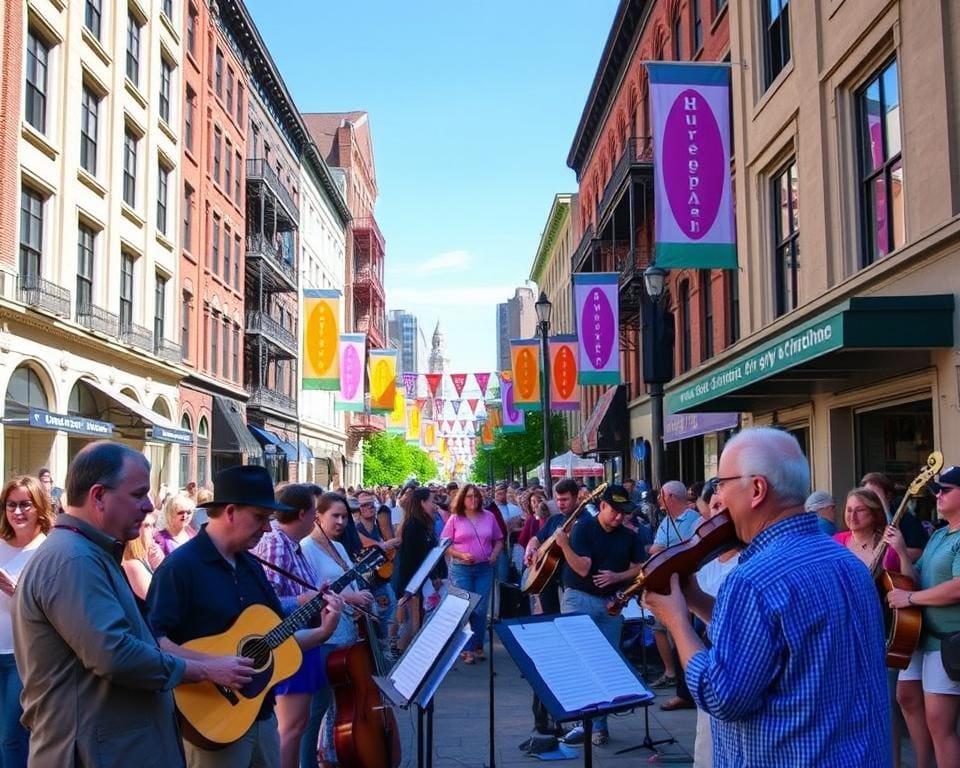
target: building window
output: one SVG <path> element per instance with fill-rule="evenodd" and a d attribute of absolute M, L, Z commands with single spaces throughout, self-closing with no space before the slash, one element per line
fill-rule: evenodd
<path fill-rule="evenodd" d="M 227 67 L 225 101 L 225 109 L 227 113 L 232 114 L 233 112 L 233 100 L 234 78 L 232 68 Z"/>
<path fill-rule="evenodd" d="M 189 356 L 190 329 L 192 310 L 192 296 L 188 291 L 182 291 L 182 312 L 181 335 L 180 339 L 181 343 L 181 360 L 187 360 Z"/>
<path fill-rule="evenodd" d="M 50 49 L 37 35 L 31 28 L 28 32 L 26 50 L 27 54 L 25 79 L 25 119 L 29 124 L 42 133 L 46 132 L 46 112 L 49 56 Z"/>
<path fill-rule="evenodd" d="M 898 70 L 897 61 L 893 60 L 887 63 L 880 71 L 857 95 L 863 251 L 862 259 L 864 267 L 887 255 L 905 243 L 905 231 Z"/>
<path fill-rule="evenodd" d="M 210 315 L 209 334 L 210 346 L 210 373 L 215 376 L 218 374 L 218 369 L 219 357 L 218 350 L 219 326 L 217 313 L 211 312 Z"/>
<path fill-rule="evenodd" d="M 121 259 L 120 311 L 120 325 L 122 333 L 131 329 L 133 321 L 134 276 L 135 259 L 130 253 L 123 253 Z"/>
<path fill-rule="evenodd" d="M 231 253 L 232 241 L 230 229 L 225 224 L 224 228 L 223 249 L 223 280 L 226 285 L 229 285 L 231 270 Z"/>
<path fill-rule="evenodd" d="M 219 274 L 219 270 L 220 260 L 219 255 L 220 223 L 219 217 L 213 216 L 211 247 L 211 263 L 210 268 L 212 274 Z"/>
<path fill-rule="evenodd" d="M 233 280 L 234 288 L 239 291 L 240 287 L 240 276 L 241 254 L 241 239 L 239 235 L 235 239 L 234 243 L 235 245 L 235 252 L 234 265 Z"/>
<path fill-rule="evenodd" d="M 187 45 L 187 51 L 194 56 L 196 55 L 196 34 L 198 15 L 197 11 L 192 4 L 189 7 L 188 13 L 186 39 Z"/>
<path fill-rule="evenodd" d="M 764 30 L 765 83 L 768 88 L 791 59 L 790 44 L 789 0 L 764 0 L 762 3 Z"/>
<path fill-rule="evenodd" d="M 141 27 L 133 13 L 128 11 L 127 39 L 126 60 L 126 76 L 134 85 L 139 86 L 140 55 L 140 43 Z"/>
<path fill-rule="evenodd" d="M 727 339 L 728 345 L 731 345 L 740 339 L 739 286 L 739 276 L 737 270 L 730 270 L 726 272 L 727 288 L 727 304 L 728 308 L 727 315 L 728 319 L 727 330 Z"/>
<path fill-rule="evenodd" d="M 173 66 L 165 59 L 161 59 L 161 73 L 160 82 L 159 105 L 160 116 L 166 123 L 170 124 L 171 120 L 170 106 L 171 104 L 171 87 L 173 72 Z"/>
<path fill-rule="evenodd" d="M 102 15 L 101 4 L 101 0 L 86 0 L 85 5 L 85 9 L 84 24 L 88 31 L 98 40 L 100 40 Z"/>
<path fill-rule="evenodd" d="M 241 165 L 242 159 L 239 151 L 235 153 L 234 164 L 234 198 L 237 205 L 241 205 L 241 182 L 242 178 L 241 171 Z"/>
<path fill-rule="evenodd" d="M 82 168 L 95 176 L 97 171 L 98 126 L 100 99 L 88 86 L 84 85 L 82 90 L 81 103 L 80 149 L 81 153 L 80 160 Z"/>
<path fill-rule="evenodd" d="M 699 52 L 703 45 L 703 22 L 700 7 L 700 0 L 691 0 L 691 15 L 693 31 L 693 53 Z"/>
<path fill-rule="evenodd" d="M 703 338 L 702 347 L 704 360 L 711 358 L 714 353 L 714 307 L 713 302 L 711 274 L 709 270 L 700 270 L 700 288 L 702 296 L 703 324 Z"/>
<path fill-rule="evenodd" d="M 92 305 L 93 295 L 94 262 L 96 235 L 95 230 L 81 223 L 78 230 L 78 257 L 76 290 L 77 294 L 76 299 L 78 312 L 88 309 Z"/>
<path fill-rule="evenodd" d="M 193 90 L 187 87 L 186 93 L 185 106 L 184 131 L 184 140 L 186 148 L 191 151 L 193 150 L 194 124 L 194 119 L 195 101 L 196 95 Z"/>
<path fill-rule="evenodd" d="M 166 292 L 167 290 L 168 278 L 158 272 L 156 275 L 155 296 L 154 329 L 154 344 L 157 349 L 165 337 Z"/>
<path fill-rule="evenodd" d="M 222 365 L 221 370 L 222 374 L 225 378 L 229 376 L 230 352 L 229 344 L 230 342 L 230 326 L 228 318 L 224 314 L 222 325 Z"/>
<path fill-rule="evenodd" d="M 224 184 L 224 192 L 229 196 L 232 190 L 232 176 L 231 169 L 232 147 L 231 143 L 228 139 L 225 143 L 224 152 L 223 168 Z"/>
<path fill-rule="evenodd" d="M 162 163 L 158 163 L 158 170 L 157 211 L 157 227 L 160 233 L 167 235 L 167 230 L 168 196 L 169 176 L 170 172 Z"/>
<path fill-rule="evenodd" d="M 692 366 L 692 326 L 690 292 L 690 286 L 688 281 L 683 281 L 680 286 L 678 294 L 680 314 L 681 331 L 680 336 L 680 373 L 687 372 Z"/>
<path fill-rule="evenodd" d="M 138 150 L 138 139 L 128 127 L 125 132 L 124 143 L 123 170 L 123 201 L 132 208 L 136 208 L 136 185 Z"/>
<path fill-rule="evenodd" d="M 219 130 L 215 130 L 213 145 L 212 172 L 214 183 L 220 184 L 221 153 L 222 138 Z"/>
<path fill-rule="evenodd" d="M 236 120 L 241 129 L 244 127 L 243 111 L 243 88 L 238 79 L 237 85 L 236 104 Z"/>
<path fill-rule="evenodd" d="M 192 210 L 194 190 L 187 184 L 185 184 L 184 191 L 183 214 L 183 249 L 189 252 L 192 252 Z"/>
<path fill-rule="evenodd" d="M 673 56 L 674 60 L 678 61 L 682 59 L 682 23 L 680 11 L 678 10 L 673 22 L 672 39 Z"/>
<path fill-rule="evenodd" d="M 162 13 L 166 16 L 168 20 L 173 20 L 173 4 L 172 0 L 163 0 L 162 7 Z"/>
<path fill-rule="evenodd" d="M 208 479 L 208 469 L 210 449 L 210 444 L 208 423 L 206 417 L 200 417 L 198 424 L 197 435 L 197 473 L 196 480 L 199 488 L 207 487 Z"/>
<path fill-rule="evenodd" d="M 221 49 L 218 47 L 215 54 L 215 61 L 214 86 L 215 92 L 218 97 L 222 97 L 224 56 Z"/>
<path fill-rule="evenodd" d="M 240 337 L 239 326 L 234 324 L 233 329 L 232 364 L 232 377 L 235 382 L 240 382 L 239 369 L 239 355 Z"/>
<path fill-rule="evenodd" d="M 41 266 L 43 241 L 44 211 L 44 198 L 37 192 L 24 185 L 21 194 L 20 238 L 20 274 L 25 276 L 38 277 L 42 274 Z"/>
<path fill-rule="evenodd" d="M 797 165 L 794 158 L 773 180 L 772 187 L 774 226 L 774 239 L 776 246 L 774 274 L 776 282 L 775 309 L 777 317 L 797 307 L 798 299 L 799 241 L 799 221 Z"/>

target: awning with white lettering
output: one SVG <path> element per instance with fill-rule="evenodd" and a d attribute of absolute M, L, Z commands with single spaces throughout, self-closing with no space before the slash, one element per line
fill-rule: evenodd
<path fill-rule="evenodd" d="M 106 401 L 99 410 L 102 419 L 113 423 L 118 431 L 147 430 L 146 439 L 162 442 L 169 442 L 186 445 L 192 444 L 193 437 L 191 432 L 180 428 L 169 419 L 154 411 L 129 396 L 91 379 L 83 379 L 83 383 L 105 395 Z"/>
<path fill-rule="evenodd" d="M 787 407 L 809 400 L 812 395 L 862 386 L 930 365 L 930 349 L 954 346 L 954 297 L 951 293 L 930 295 L 856 297 L 771 339 L 756 344 L 750 351 L 727 360 L 722 356 L 700 376 L 669 387 L 665 398 L 666 412 L 672 414 L 698 411 L 761 412 Z"/>

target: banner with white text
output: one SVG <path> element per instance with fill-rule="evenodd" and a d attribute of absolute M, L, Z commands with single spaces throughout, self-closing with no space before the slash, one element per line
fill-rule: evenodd
<path fill-rule="evenodd" d="M 616 385 L 620 384 L 619 325 L 619 273 L 579 273 L 573 275 L 573 285 L 576 322 L 580 347 L 577 381 L 583 385 Z"/>

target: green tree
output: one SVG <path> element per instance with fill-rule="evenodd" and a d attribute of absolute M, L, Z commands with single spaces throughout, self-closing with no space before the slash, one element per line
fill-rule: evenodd
<path fill-rule="evenodd" d="M 428 454 L 416 446 L 408 445 L 402 436 L 380 432 L 366 439 L 363 446 L 364 460 L 364 468 L 363 481 L 365 486 L 387 484 L 394 485 L 401 484 L 412 475 L 424 482 L 437 476 L 437 467 Z"/>
<path fill-rule="evenodd" d="M 529 471 L 543 462 L 543 417 L 540 411 L 526 412 L 525 431 L 521 433 L 499 434 L 495 437 L 494 445 L 491 450 L 478 449 L 474 462 L 471 476 L 474 481 L 484 483 L 489 480 L 490 467 L 492 463 L 494 479 L 502 479 L 508 476 L 511 467 L 518 473 L 522 467 Z M 551 417 L 551 446 L 556 452 L 556 446 L 565 445 L 567 440 L 566 423 L 561 414 L 553 413 Z"/>

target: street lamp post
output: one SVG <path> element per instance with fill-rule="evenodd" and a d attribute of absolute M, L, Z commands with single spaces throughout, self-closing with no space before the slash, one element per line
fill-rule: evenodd
<path fill-rule="evenodd" d="M 662 487 L 665 461 L 663 401 L 664 395 L 663 384 L 669 381 L 673 374 L 673 350 L 674 332 L 671 314 L 665 311 L 662 303 L 667 272 L 663 269 L 652 264 L 644 271 L 643 276 L 647 299 L 643 305 L 643 332 L 642 347 L 644 380 L 648 386 L 651 399 L 652 421 L 651 460 L 653 485 L 658 488 Z"/>
<path fill-rule="evenodd" d="M 550 367 L 548 337 L 552 304 L 542 290 L 535 306 L 541 340 L 542 364 L 543 375 L 541 393 L 541 404 L 543 420 L 544 474 L 544 485 L 548 499 L 552 496 L 550 466 L 551 457 L 550 410 Z"/>

